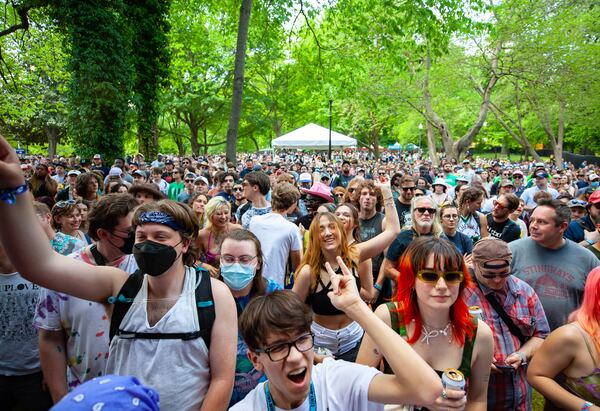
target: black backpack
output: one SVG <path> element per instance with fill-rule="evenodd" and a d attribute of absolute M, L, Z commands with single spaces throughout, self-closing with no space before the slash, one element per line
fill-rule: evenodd
<path fill-rule="evenodd" d="M 195 288 L 195 299 L 197 310 L 200 330 L 195 332 L 181 333 L 141 333 L 124 330 L 120 328 L 121 322 L 131 306 L 142 285 L 144 276 L 140 270 L 129 276 L 116 297 L 109 298 L 109 302 L 114 304 L 113 312 L 111 317 L 109 338 L 111 342 L 114 336 L 118 336 L 125 339 L 180 339 L 184 341 L 193 340 L 202 337 L 208 349 L 210 349 L 212 327 L 215 320 L 215 309 L 209 272 L 201 269 L 197 269 L 196 274 L 196 283 L 198 283 L 198 278 L 202 276 L 201 283 Z"/>

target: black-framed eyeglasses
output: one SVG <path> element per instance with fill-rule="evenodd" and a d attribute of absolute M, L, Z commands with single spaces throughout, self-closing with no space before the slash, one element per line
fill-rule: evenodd
<path fill-rule="evenodd" d="M 311 333 L 301 335 L 292 341 L 280 343 L 263 349 L 257 349 L 255 353 L 265 353 L 271 361 L 276 362 L 286 359 L 289 355 L 291 347 L 294 346 L 300 352 L 305 352 L 313 348 L 314 344 L 314 335 Z"/>
<path fill-rule="evenodd" d="M 237 257 L 227 254 L 225 254 L 220 256 L 220 261 L 222 264 L 229 265 L 238 262 L 241 264 L 248 264 L 252 262 L 257 256 L 244 255 Z"/>

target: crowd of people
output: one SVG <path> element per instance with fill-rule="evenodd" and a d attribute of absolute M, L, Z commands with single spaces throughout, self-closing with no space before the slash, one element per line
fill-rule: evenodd
<path fill-rule="evenodd" d="M 297 151 L 247 155 L 232 164 L 219 155 L 195 157 L 161 155 L 148 161 L 140 154 L 106 163 L 100 153 L 91 159 L 71 158 L 18 157 L 5 139 L 0 139 L 0 410 L 156 409 L 173 410 L 533 410 L 532 387 L 544 397 L 546 410 L 600 410 L 600 165 L 535 163 L 467 157 L 460 163 L 443 159 L 439 167 L 416 152 L 385 152 L 378 160 L 359 150 L 333 153 L 333 157 Z"/>

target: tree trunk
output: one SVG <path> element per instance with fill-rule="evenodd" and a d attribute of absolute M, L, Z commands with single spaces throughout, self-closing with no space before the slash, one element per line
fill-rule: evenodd
<path fill-rule="evenodd" d="M 203 148 L 204 156 L 207 156 L 208 154 L 208 143 L 207 128 L 205 127 L 204 126 L 202 130 L 203 136 Z"/>
<path fill-rule="evenodd" d="M 428 122 L 426 122 L 426 129 L 427 141 L 429 156 L 433 166 L 436 167 L 439 165 L 439 161 L 437 153 L 436 144 L 436 140 L 434 132 L 432 125 Z"/>
<path fill-rule="evenodd" d="M 198 156 L 200 149 L 199 151 L 199 147 L 198 136 L 199 128 L 196 124 L 192 122 L 192 123 L 188 124 L 190 131 L 190 138 L 192 154 L 195 156 Z"/>
<path fill-rule="evenodd" d="M 44 127 L 48 142 L 48 157 L 53 158 L 56 154 L 57 146 L 59 138 L 59 130 L 55 127 L 49 126 Z"/>
<path fill-rule="evenodd" d="M 252 0 L 242 0 L 238 30 L 234 71 L 234 75 L 232 99 L 232 103 L 227 134 L 227 139 L 226 156 L 227 160 L 235 164 L 236 162 L 236 147 L 238 128 L 241 115 L 244 79 L 244 71 L 246 46 L 250 16 L 252 5 Z"/>

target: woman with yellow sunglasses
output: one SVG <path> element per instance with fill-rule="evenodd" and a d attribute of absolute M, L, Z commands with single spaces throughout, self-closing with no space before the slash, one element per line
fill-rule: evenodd
<path fill-rule="evenodd" d="M 451 242 L 440 238 L 423 236 L 414 240 L 402 255 L 399 264 L 398 290 L 393 302 L 378 307 L 376 314 L 406 340 L 412 347 L 440 376 L 448 369 L 458 369 L 464 376 L 467 385 L 464 390 L 445 390 L 435 403 L 427 406 L 429 410 L 463 409 L 486 411 L 488 382 L 493 351 L 493 338 L 490 328 L 483 322 L 472 316 L 462 296 L 463 289 L 473 284 L 461 255 Z M 377 367 L 383 357 L 370 335 L 365 335 L 357 359 L 358 363 Z M 393 409 L 413 409 L 410 404 Z M 384 360 L 385 373 L 388 367 Z"/>

